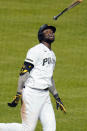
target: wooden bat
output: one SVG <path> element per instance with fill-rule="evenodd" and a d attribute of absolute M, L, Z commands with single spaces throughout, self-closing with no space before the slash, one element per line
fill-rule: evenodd
<path fill-rule="evenodd" d="M 59 19 L 57 18 L 59 17 L 65 12 L 74 7 L 83 1 L 84 0 L 78 0 L 76 1 L 72 4 L 66 8 L 60 13 L 52 18 L 55 20 Z"/>

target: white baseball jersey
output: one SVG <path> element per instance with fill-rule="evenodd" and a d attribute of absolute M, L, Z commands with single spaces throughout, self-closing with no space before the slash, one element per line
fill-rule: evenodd
<path fill-rule="evenodd" d="M 52 86 L 51 77 L 52 79 L 53 74 L 54 66 L 55 68 L 56 58 L 54 52 L 44 45 L 44 44 L 41 43 L 37 45 L 30 49 L 27 53 L 27 55 L 25 61 L 28 62 L 32 63 L 34 66 L 34 67 L 31 71 L 29 77 L 25 83 L 25 86 L 32 87 L 30 88 L 35 88 L 44 89 Z"/>

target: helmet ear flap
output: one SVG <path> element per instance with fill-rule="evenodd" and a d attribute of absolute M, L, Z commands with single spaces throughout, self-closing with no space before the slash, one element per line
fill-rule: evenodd
<path fill-rule="evenodd" d="M 39 42 L 42 42 L 43 38 L 44 40 L 44 36 L 43 32 L 38 32 L 38 38 Z"/>

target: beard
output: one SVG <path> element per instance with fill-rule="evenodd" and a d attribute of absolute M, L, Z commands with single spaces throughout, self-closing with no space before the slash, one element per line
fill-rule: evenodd
<path fill-rule="evenodd" d="M 50 44 L 54 42 L 55 38 L 54 36 L 52 39 L 48 37 L 47 38 L 45 37 L 44 36 L 43 41 L 49 43 Z"/>

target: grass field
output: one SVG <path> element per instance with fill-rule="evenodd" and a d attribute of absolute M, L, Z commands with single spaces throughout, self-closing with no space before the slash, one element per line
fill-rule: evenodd
<path fill-rule="evenodd" d="M 21 66 L 24 61 L 26 54 L 27 50 L 33 46 L 38 43 L 37 37 L 37 33 L 40 26 L 45 23 L 50 24 L 56 26 L 57 31 L 56 34 L 56 38 L 55 42 L 52 47 L 56 55 L 57 59 L 56 68 L 54 74 L 54 78 L 56 87 L 65 106 L 67 111 L 66 116 L 63 112 L 56 110 L 55 101 L 53 97 L 51 96 L 52 101 L 55 113 L 57 127 L 56 131 L 87 131 L 87 74 L 87 27 L 86 29 L 87 23 L 87 1 L 84 0 L 83 3 L 74 8 L 70 10 L 60 17 L 58 21 L 53 21 L 53 16 L 56 15 L 71 3 L 72 3 L 72 0 L 0 0 L 0 122 L 21 122 L 20 111 L 20 104 L 15 109 L 7 107 L 7 103 L 11 101 L 13 96 L 16 94 L 17 82 Z M 39 121 L 35 131 L 42 131 L 42 127 Z"/>

